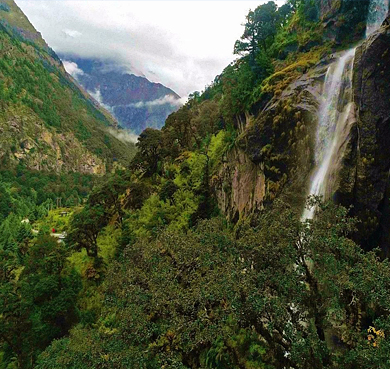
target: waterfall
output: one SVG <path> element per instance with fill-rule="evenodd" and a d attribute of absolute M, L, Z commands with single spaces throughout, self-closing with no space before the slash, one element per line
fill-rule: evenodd
<path fill-rule="evenodd" d="M 336 62 L 329 66 L 326 75 L 323 88 L 323 99 L 318 112 L 318 116 L 319 122 L 317 130 L 315 149 L 315 168 L 314 173 L 311 179 L 310 195 L 321 196 L 326 200 L 331 197 L 336 179 L 337 171 L 340 165 L 345 147 L 345 143 L 350 130 L 351 125 L 355 119 L 355 113 L 352 88 L 353 64 L 356 48 L 349 50 L 342 55 Z M 371 0 L 367 19 L 366 38 L 381 26 L 389 10 L 389 4 L 390 0 Z M 315 207 L 305 208 L 300 220 L 312 219 L 315 213 Z"/>
<path fill-rule="evenodd" d="M 310 195 L 321 196 L 327 200 L 331 195 L 337 172 L 345 147 L 346 139 L 349 133 L 351 124 L 354 122 L 354 108 L 352 88 L 353 63 L 356 48 L 347 51 L 334 63 L 330 65 L 327 71 L 323 87 L 322 100 L 318 113 L 319 122 L 316 135 L 315 154 L 315 160 L 316 166 L 311 180 Z M 311 219 L 314 217 L 315 207 L 305 209 L 302 216 L 302 220 Z"/>
<path fill-rule="evenodd" d="M 372 33 L 380 27 L 383 21 L 384 21 L 389 10 L 389 0 L 371 0 L 370 2 L 368 15 L 367 20 L 366 37 L 370 36 Z"/>

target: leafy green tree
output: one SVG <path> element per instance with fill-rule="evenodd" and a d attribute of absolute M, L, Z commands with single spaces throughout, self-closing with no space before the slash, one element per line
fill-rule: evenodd
<path fill-rule="evenodd" d="M 103 227 L 107 225 L 108 220 L 108 216 L 102 205 L 91 206 L 87 205 L 82 210 L 75 214 L 73 216 L 70 223 L 70 230 L 67 237 L 67 242 L 73 247 L 78 250 L 85 249 L 88 255 L 94 258 L 98 264 L 98 249 L 97 238 Z"/>
<path fill-rule="evenodd" d="M 280 26 L 282 27 L 286 26 L 290 17 L 294 10 L 294 5 L 289 1 L 287 1 L 287 2 L 280 7 L 279 7 L 277 12 L 278 12 Z"/>
<path fill-rule="evenodd" d="M 176 112 L 168 117 L 162 130 L 164 137 L 164 146 L 171 148 L 166 152 L 169 157 L 175 158 L 179 155 L 181 151 L 191 148 L 191 137 L 190 122 L 192 117 L 192 113 L 191 104 L 187 103 Z"/>
<path fill-rule="evenodd" d="M 6 358 L 11 359 L 16 356 L 19 368 L 32 368 L 36 356 L 55 338 L 59 338 L 66 334 L 71 326 L 78 320 L 78 312 L 76 306 L 77 295 L 81 287 L 80 277 L 72 271 L 65 270 L 66 258 L 69 254 L 64 244 L 49 236 L 43 236 L 38 238 L 30 248 L 24 258 L 22 265 L 18 264 L 17 259 L 10 253 L 2 252 L 0 263 L 0 340 L 3 344 Z M 20 274 L 20 266 L 24 267 Z"/>
<path fill-rule="evenodd" d="M 252 92 L 256 82 L 256 76 L 247 59 L 243 58 L 233 64 L 226 67 L 221 77 L 223 95 L 220 101 L 221 111 L 223 118 L 227 125 L 237 126 L 237 117 L 245 111 L 250 106 Z"/>
<path fill-rule="evenodd" d="M 93 189 L 88 199 L 89 206 L 94 207 L 98 205 L 102 206 L 105 212 L 113 217 L 116 216 L 119 223 L 122 223 L 123 215 L 123 204 L 122 206 L 123 194 L 125 193 L 126 189 L 130 187 L 130 174 L 119 170 L 105 177 L 101 183 Z"/>
<path fill-rule="evenodd" d="M 143 171 L 147 176 L 151 176 L 159 171 L 159 166 L 164 155 L 163 150 L 163 139 L 162 132 L 159 130 L 151 128 L 146 128 L 141 134 L 136 145 L 138 149 L 137 153 L 132 162 L 132 166 Z"/>
<path fill-rule="evenodd" d="M 277 12 L 277 6 L 272 0 L 267 3 L 259 6 L 254 11 L 250 11 L 246 17 L 245 29 L 243 34 L 240 39 L 236 41 L 234 48 L 234 53 L 237 54 L 244 55 L 248 54 L 252 65 L 254 64 L 255 58 L 258 53 L 261 49 L 267 52 L 268 47 L 276 34 L 277 30 L 279 16 Z"/>

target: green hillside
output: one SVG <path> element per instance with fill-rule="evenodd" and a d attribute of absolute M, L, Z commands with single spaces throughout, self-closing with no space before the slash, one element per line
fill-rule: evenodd
<path fill-rule="evenodd" d="M 3 167 L 13 167 L 20 163 L 31 169 L 61 171 L 76 171 L 84 173 L 102 173 L 111 168 L 114 162 L 127 163 L 135 153 L 134 144 L 122 142 L 113 136 L 108 127 L 114 128 L 116 123 L 106 112 L 96 107 L 89 98 L 73 81 L 66 73 L 58 57 L 45 43 L 13 1 L 1 2 L 0 13 L 0 126 L 2 133 L 0 140 L 0 162 Z"/>
<path fill-rule="evenodd" d="M 364 33 L 370 1 L 289 0 L 282 8 L 270 1 L 247 13 L 243 35 L 233 46 L 238 57 L 201 93 L 195 92 L 183 107 L 169 116 L 162 130 L 148 128 L 138 137 L 137 152 L 129 165 L 102 176 L 89 191 L 93 178 L 71 174 L 37 179 L 21 166 L 2 174 L 0 205 L 0 369 L 126 369 L 387 369 L 390 345 L 390 229 L 389 225 L 390 111 L 390 84 L 388 69 L 390 65 L 390 16 L 364 41 Z M 324 86 L 341 61 L 347 61 L 334 86 L 344 92 L 332 108 L 344 114 L 349 130 L 338 156 L 331 197 L 307 196 L 313 171 L 318 165 L 316 149 L 320 107 L 325 99 Z M 316 206 L 313 218 L 301 218 L 306 204 Z M 54 203 L 60 201 L 67 207 L 52 208 Z M 355 59 L 344 58 L 353 52 Z M 47 123 L 48 129 L 59 129 Z"/>

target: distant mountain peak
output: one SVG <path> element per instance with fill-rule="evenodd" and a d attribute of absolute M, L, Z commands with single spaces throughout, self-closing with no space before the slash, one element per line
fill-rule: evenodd
<path fill-rule="evenodd" d="M 121 64 L 114 60 L 94 58 L 85 58 L 74 55 L 62 54 L 60 56 L 69 73 L 90 93 L 92 97 L 113 114 L 122 126 L 139 135 L 146 127 L 160 128 L 163 126 L 168 115 L 175 111 L 182 105 L 180 96 L 172 90 L 160 83 L 151 82 L 146 78 L 133 73 L 131 67 Z"/>

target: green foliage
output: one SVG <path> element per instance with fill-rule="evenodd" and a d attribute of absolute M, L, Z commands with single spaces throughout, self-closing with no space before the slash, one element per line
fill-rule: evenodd
<path fill-rule="evenodd" d="M 31 368 L 37 355 L 55 338 L 62 337 L 78 319 L 78 312 L 75 304 L 81 285 L 79 276 L 73 270 L 66 270 L 65 266 L 68 249 L 49 235 L 38 238 L 27 250 L 18 250 L 23 253 L 23 259 L 17 258 L 17 250 L 1 250 L 0 299 L 0 340 L 3 344 L 4 362 L 12 362 L 13 358 L 17 359 L 18 368 Z M 20 248 L 24 244 L 18 244 Z"/>
<path fill-rule="evenodd" d="M 91 136 L 91 134 L 87 128 L 86 128 L 81 120 L 78 121 L 78 122 L 76 134 L 76 137 L 82 141 L 84 141 L 88 140 Z"/>
<path fill-rule="evenodd" d="M 148 176 L 152 175 L 160 171 L 159 165 L 164 154 L 163 152 L 162 139 L 162 132 L 159 130 L 151 128 L 148 128 L 143 131 L 139 137 L 137 144 L 138 151 L 133 160 L 132 165 L 133 168 L 141 170 Z"/>
<path fill-rule="evenodd" d="M 232 140 L 234 141 L 234 131 L 230 130 L 230 131 L 221 130 L 217 135 L 211 137 L 210 144 L 208 149 L 208 153 L 210 160 L 211 172 L 220 165 L 223 156 L 228 150 Z"/>
<path fill-rule="evenodd" d="M 199 368 L 217 368 L 226 363 L 232 368 L 246 368 L 263 367 L 264 348 L 250 327 L 238 329 L 238 323 L 240 319 L 241 293 L 245 287 L 241 285 L 243 266 L 238 257 L 233 238 L 222 221 L 215 221 L 200 224 L 196 231 L 185 234 L 174 232 L 163 232 L 154 242 L 142 238 L 124 252 L 124 263 L 114 265 L 106 280 L 106 296 L 109 303 L 105 307 L 97 330 L 77 328 L 72 332 L 71 340 L 57 341 L 41 358 L 38 368 L 86 367 L 123 368 L 129 366 L 135 368 L 159 368 L 163 366 L 178 368 L 194 367 Z"/>
<path fill-rule="evenodd" d="M 223 94 L 220 102 L 222 114 L 225 120 L 232 125 L 235 123 L 235 117 L 248 108 L 248 104 L 250 101 L 251 93 L 255 85 L 256 77 L 248 61 L 245 58 L 238 61 L 233 65 L 228 66 L 224 71 L 222 77 L 221 76 L 222 90 Z"/>
<path fill-rule="evenodd" d="M 0 95 L 1 99 L 0 108 L 0 125 L 7 124 L 21 114 L 27 118 L 24 122 L 26 133 L 30 130 L 26 127 L 34 122 L 47 132 L 69 134 L 74 132 L 76 137 L 91 153 L 100 152 L 100 156 L 110 168 L 115 159 L 126 163 L 134 154 L 134 146 L 130 144 L 125 144 L 109 134 L 106 127 L 112 125 L 112 118 L 108 118 L 98 109 L 93 104 L 69 78 L 64 72 L 57 57 L 53 57 L 45 47 L 27 41 L 20 36 L 19 31 L 13 29 L 8 23 L 3 21 L 0 25 Z M 37 134 L 37 127 L 35 126 L 31 133 L 32 137 Z M 17 137 L 12 137 L 18 147 Z M 10 14 L 14 15 L 16 11 L 14 8 Z M 17 20 L 13 19 L 9 21 L 15 22 Z M 25 18 L 21 14 L 19 18 Z"/>
<path fill-rule="evenodd" d="M 81 203 L 93 186 L 94 178 L 92 175 L 83 175 L 79 173 L 73 173 L 57 175 L 53 173 L 33 171 L 27 170 L 20 166 L 17 170 L 4 170 L 0 171 L 0 222 L 12 213 L 21 218 L 27 217 L 33 221 L 47 214 L 49 208 L 58 203 L 56 199 L 61 199 L 62 204 L 70 203 L 75 206 Z"/>
<path fill-rule="evenodd" d="M 124 216 L 123 202 L 124 193 L 129 186 L 130 178 L 127 173 L 118 170 L 114 173 L 107 176 L 97 185 L 91 193 L 85 206 L 81 209 L 73 214 L 70 221 L 67 242 L 77 250 L 85 249 L 88 255 L 94 258 L 97 266 L 100 259 L 98 253 L 99 249 L 98 244 L 98 237 L 101 230 L 108 225 L 109 221 L 114 218 L 121 224 Z"/>
<path fill-rule="evenodd" d="M 93 177 L 76 174 L 58 175 L 25 171 L 21 165 L 13 171 L 2 171 L 0 181 L 0 368 L 175 368 L 354 369 L 383 368 L 388 359 L 389 341 L 390 270 L 388 260 L 380 260 L 375 252 L 365 253 L 349 238 L 357 225 L 344 208 L 315 201 L 318 211 L 314 220 L 302 224 L 288 205 L 276 201 L 249 221 L 242 220 L 235 229 L 219 218 L 212 183 L 218 179 L 230 150 L 242 141 L 245 131 L 254 128 L 256 139 L 264 143 L 259 150 L 270 195 L 287 177 L 288 158 L 281 148 L 288 146 L 283 135 L 293 119 L 298 119 L 289 102 L 277 108 L 271 124 L 273 134 L 257 129 L 248 113 L 283 91 L 286 86 L 319 60 L 329 49 L 329 45 L 322 45 L 316 1 L 291 1 L 279 8 L 271 1 L 248 13 L 243 36 L 235 45 L 235 52 L 243 56 L 226 68 L 203 93 L 194 93 L 183 107 L 169 117 L 163 130 L 146 129 L 140 136 L 137 153 L 128 170 L 116 170 L 97 181 L 91 192 Z M 10 115 L 26 111 L 49 132 L 73 132 L 85 147 L 108 160 L 123 154 L 116 141 L 100 124 L 111 124 L 54 65 L 45 50 L 12 35 L 15 30 L 2 26 L 0 33 L 0 122 L 8 124 Z M 26 149 L 33 154 L 40 147 L 12 140 L 8 147 L 13 156 Z M 60 209 L 47 211 L 58 201 L 70 208 L 70 218 L 61 218 Z M 51 227 L 68 233 L 67 239 L 60 243 L 48 234 Z M 27 216 L 32 224 L 22 221 Z"/>
<path fill-rule="evenodd" d="M 0 11 L 2 11 L 9 12 L 10 10 L 10 8 L 6 3 L 0 2 Z"/>
<path fill-rule="evenodd" d="M 83 248 L 87 251 L 88 255 L 98 260 L 98 249 L 97 240 L 100 230 L 108 223 L 107 215 L 101 205 L 98 205 L 93 207 L 89 206 L 85 206 L 81 211 L 74 214 L 70 225 L 71 229 L 68 235 L 67 240 L 71 246 L 78 250 Z"/>
<path fill-rule="evenodd" d="M 272 0 L 267 3 L 259 6 L 254 11 L 250 11 L 246 17 L 245 30 L 240 40 L 236 41 L 234 48 L 234 53 L 236 54 L 249 53 L 250 59 L 253 63 L 257 54 L 262 50 L 266 53 L 269 46 L 272 42 L 278 29 L 278 25 L 283 22 L 277 10 L 277 6 Z"/>
<path fill-rule="evenodd" d="M 139 236 L 138 240 L 126 249 L 121 263 L 114 263 L 106 275 L 105 298 L 100 320 L 95 328 L 77 327 L 72 332 L 70 338 L 55 342 L 40 358 L 38 368 L 92 367 L 117 368 L 129 366 L 136 368 L 159 368 L 163 366 L 183 368 L 322 368 L 337 367 L 349 369 L 375 367 L 380 368 L 386 357 L 388 346 L 388 314 L 390 275 L 388 261 L 380 261 L 374 253 L 365 253 L 347 237 L 355 228 L 356 222 L 347 216 L 347 209 L 329 204 L 315 203 L 319 208 L 316 219 L 308 224 L 300 222 L 298 217 L 283 204 L 275 203 L 274 209 L 259 216 L 257 228 L 242 226 L 237 235 L 220 220 L 203 221 L 195 229 L 184 232 L 167 230 L 157 233 L 155 238 Z"/>

